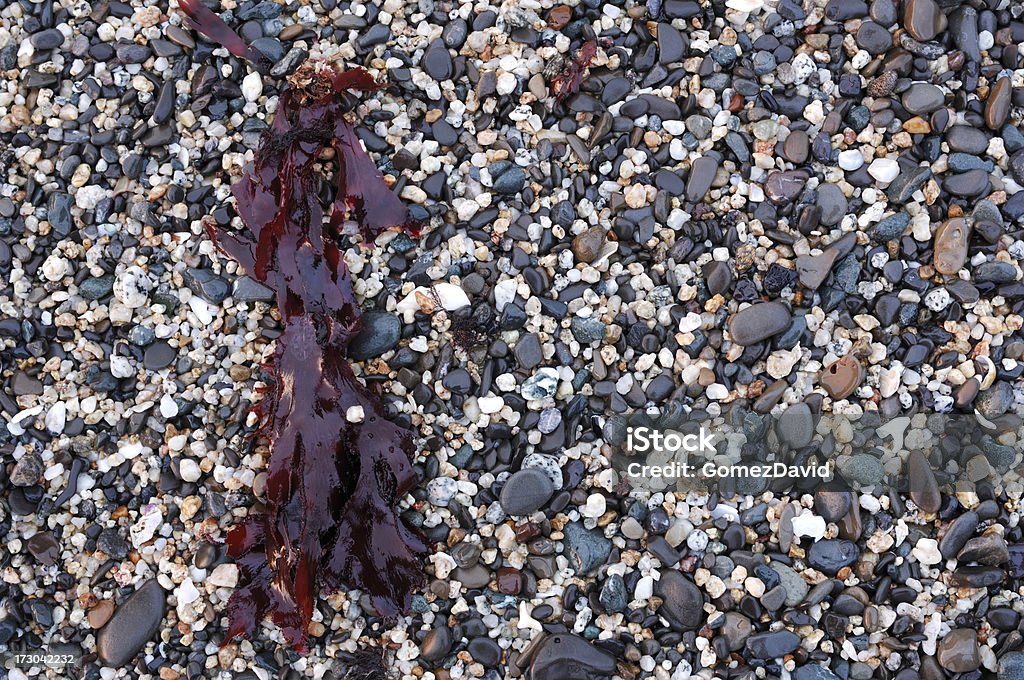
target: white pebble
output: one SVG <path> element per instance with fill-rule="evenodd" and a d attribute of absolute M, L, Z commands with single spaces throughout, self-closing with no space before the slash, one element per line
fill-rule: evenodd
<path fill-rule="evenodd" d="M 887 183 L 893 181 L 899 174 L 899 166 L 896 160 L 889 158 L 877 158 L 868 166 L 868 173 L 880 183 Z"/>
<path fill-rule="evenodd" d="M 263 89 L 263 85 L 261 77 L 259 73 L 253 72 L 248 75 L 243 79 L 241 87 L 243 97 L 249 102 L 256 102 L 262 93 Z"/>
<path fill-rule="evenodd" d="M 863 154 L 858 150 L 842 150 L 838 156 L 838 166 L 845 171 L 854 171 L 863 166 L 864 162 Z"/>

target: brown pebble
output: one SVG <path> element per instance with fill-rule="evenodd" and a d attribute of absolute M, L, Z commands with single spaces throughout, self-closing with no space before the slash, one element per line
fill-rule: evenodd
<path fill-rule="evenodd" d="M 803 131 L 798 130 L 790 133 L 783 144 L 783 152 L 787 159 L 796 164 L 802 164 L 806 162 L 809 154 L 810 142 L 807 133 Z"/>
<path fill-rule="evenodd" d="M 923 42 L 932 40 L 946 28 L 947 19 L 934 0 L 907 0 L 904 9 L 904 26 L 913 38 Z"/>
<path fill-rule="evenodd" d="M 925 119 L 919 116 L 916 116 L 903 123 L 903 129 L 912 134 L 926 134 L 931 132 L 931 126 Z"/>
<path fill-rule="evenodd" d="M 572 250 L 578 262 L 591 263 L 597 258 L 605 240 L 605 233 L 603 229 L 599 227 L 592 227 L 581 233 L 574 238 L 572 244 Z"/>
<path fill-rule="evenodd" d="M 999 130 L 1008 120 L 1011 105 L 1012 85 L 1010 77 L 1004 77 L 999 79 L 991 89 L 985 106 L 984 115 L 986 124 L 990 129 Z"/>
<path fill-rule="evenodd" d="M 93 629 L 98 629 L 103 627 L 110 619 L 114 612 L 115 606 L 113 600 L 102 600 L 94 607 L 89 611 L 87 616 L 89 624 Z"/>
<path fill-rule="evenodd" d="M 851 395 L 862 382 L 864 375 L 864 369 L 860 362 L 852 355 L 847 355 L 822 370 L 820 380 L 822 386 L 833 400 L 841 400 Z"/>
<path fill-rule="evenodd" d="M 561 30 L 568 24 L 572 17 L 573 11 L 571 7 L 564 5 L 560 5 L 551 9 L 548 13 L 547 18 L 547 22 L 550 27 L 556 31 Z"/>
<path fill-rule="evenodd" d="M 961 217 L 955 217 L 943 223 L 936 232 L 934 240 L 934 248 L 933 265 L 936 271 L 947 276 L 955 275 L 967 260 L 971 226 L 967 220 Z"/>

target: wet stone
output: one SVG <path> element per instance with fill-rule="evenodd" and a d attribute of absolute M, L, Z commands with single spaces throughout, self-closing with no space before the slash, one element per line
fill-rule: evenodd
<path fill-rule="evenodd" d="M 420 656 L 428 662 L 433 662 L 440 661 L 450 650 L 453 642 L 451 630 L 446 626 L 440 626 L 430 630 L 420 644 Z"/>
<path fill-rule="evenodd" d="M 349 344 L 348 357 L 355 361 L 361 361 L 382 355 L 396 346 L 401 336 L 401 320 L 395 315 L 387 312 L 371 311 L 363 314 L 361 318 L 362 327 L 359 334 Z"/>
<path fill-rule="evenodd" d="M 915 450 L 908 455 L 906 466 L 910 497 L 923 512 L 932 513 L 937 512 L 941 505 L 941 497 L 935 477 L 930 464 L 922 452 Z"/>
<path fill-rule="evenodd" d="M 858 45 L 870 54 L 876 55 L 884 53 L 891 48 L 893 44 L 892 37 L 887 29 L 874 22 L 869 20 L 862 23 L 855 35 L 855 39 Z"/>
<path fill-rule="evenodd" d="M 659 23 L 657 31 L 657 40 L 660 63 L 664 65 L 680 61 L 684 55 L 685 47 L 683 38 L 679 31 L 670 24 L 664 23 Z"/>
<path fill-rule="evenodd" d="M 848 202 L 840 187 L 834 184 L 824 184 L 817 189 L 817 204 L 821 211 L 820 223 L 826 226 L 833 226 L 839 223 L 846 214 L 848 209 Z"/>
<path fill-rule="evenodd" d="M 977 197 L 987 193 L 991 185 L 989 172 L 980 168 L 946 177 L 943 182 L 943 188 L 954 196 L 967 197 Z"/>
<path fill-rule="evenodd" d="M 691 168 L 686 187 L 686 196 L 687 200 L 694 202 L 701 201 L 710 188 L 715 176 L 717 172 L 718 164 L 712 157 L 701 157 L 694 161 Z"/>
<path fill-rule="evenodd" d="M 611 677 L 616 671 L 616 660 L 614 656 L 592 645 L 582 638 L 568 633 L 556 633 L 547 637 L 536 652 L 526 675 L 526 680 L 585 680 Z"/>
<path fill-rule="evenodd" d="M 965 125 L 957 125 L 947 129 L 946 136 L 946 140 L 952 150 L 977 155 L 984 153 L 988 149 L 989 137 L 983 130 L 973 127 Z"/>
<path fill-rule="evenodd" d="M 911 200 L 914 193 L 922 188 L 932 175 L 931 169 L 925 166 L 918 166 L 910 170 L 902 172 L 886 189 L 886 193 L 891 203 L 898 204 L 905 204 Z"/>
<path fill-rule="evenodd" d="M 792 170 L 790 171 L 778 171 L 770 174 L 765 185 L 765 193 L 772 202 L 781 205 L 795 200 L 802 192 L 809 176 L 805 170 Z"/>
<path fill-rule="evenodd" d="M 159 627 L 166 608 L 166 600 L 165 593 L 156 580 L 149 580 L 141 586 L 117 608 L 109 622 L 99 633 L 96 639 L 96 648 L 101 663 L 105 666 L 117 668 L 127 665 L 136 655 L 154 636 Z"/>
<path fill-rule="evenodd" d="M 1005 124 L 1009 116 L 1011 104 L 1012 86 L 1010 77 L 1003 77 L 996 81 L 995 85 L 991 88 L 984 111 L 985 124 L 992 130 L 997 130 Z"/>

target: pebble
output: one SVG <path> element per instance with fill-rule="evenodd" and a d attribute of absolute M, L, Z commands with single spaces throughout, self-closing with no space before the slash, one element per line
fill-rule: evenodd
<path fill-rule="evenodd" d="M 101 663 L 105 666 L 119 668 L 126 665 L 154 636 L 158 629 L 166 611 L 166 595 L 156 580 L 149 580 L 140 586 L 122 603 L 117 607 L 109 621 L 96 636 L 96 649 Z"/>
<path fill-rule="evenodd" d="M 542 470 L 526 468 L 515 472 L 505 483 L 500 496 L 502 508 L 511 515 L 518 516 L 531 514 L 545 505 L 554 493 L 554 488 L 548 476 Z"/>
<path fill-rule="evenodd" d="M 948 671 L 955 673 L 966 673 L 976 670 L 982 664 L 976 634 L 973 629 L 958 628 L 951 631 L 938 642 L 936 657 L 940 665 Z"/>
<path fill-rule="evenodd" d="M 933 260 L 936 271 L 947 276 L 953 276 L 962 268 L 967 259 L 971 228 L 970 222 L 963 218 L 953 218 L 943 222 L 935 234 L 934 243 L 934 255 Z"/>
<path fill-rule="evenodd" d="M 751 345 L 777 335 L 788 328 L 792 315 L 788 308 L 781 302 L 774 301 L 746 307 L 735 314 L 729 322 L 729 332 L 734 342 L 740 345 Z"/>

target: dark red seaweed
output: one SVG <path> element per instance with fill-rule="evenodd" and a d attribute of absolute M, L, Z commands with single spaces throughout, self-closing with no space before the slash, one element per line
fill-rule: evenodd
<path fill-rule="evenodd" d="M 364 239 L 371 240 L 387 228 L 416 228 L 403 204 L 387 185 L 344 116 L 349 106 L 348 89 L 370 90 L 379 87 L 364 69 L 341 71 L 323 62 L 306 62 L 290 79 L 290 86 L 281 93 L 275 119 L 255 157 L 233 189 L 239 214 L 252 236 L 208 226 L 211 238 L 250 275 L 274 290 L 284 326 L 268 368 L 273 380 L 257 410 L 271 447 L 264 512 L 252 514 L 228 534 L 228 554 L 239 563 L 240 581 L 228 604 L 229 640 L 239 635 L 253 637 L 261 621 L 269 616 L 293 647 L 305 652 L 308 626 L 318 591 L 352 587 L 365 591 L 379 614 L 391 618 L 407 610 L 413 593 L 423 585 L 422 556 L 428 549 L 421 535 L 403 521 L 394 507 L 417 481 L 410 462 L 415 452 L 411 433 L 388 420 L 382 403 L 355 375 L 346 357 L 348 343 L 360 329 L 360 313 L 349 272 L 336 241 L 345 218 L 356 222 Z M 318 191 L 324 179 L 316 167 L 327 148 L 334 148 L 338 191 L 330 220 L 323 212 Z"/>
<path fill-rule="evenodd" d="M 214 12 L 202 4 L 201 0 L 179 0 L 179 6 L 186 14 L 188 18 L 188 25 L 223 46 L 231 53 L 240 58 L 248 61 L 263 70 L 270 66 L 270 62 L 262 53 L 248 45 Z"/>
<path fill-rule="evenodd" d="M 574 58 L 565 65 L 562 71 L 552 78 L 551 85 L 557 101 L 562 101 L 578 91 L 588 67 L 597 55 L 598 44 L 596 40 L 587 40 L 580 48 Z"/>

